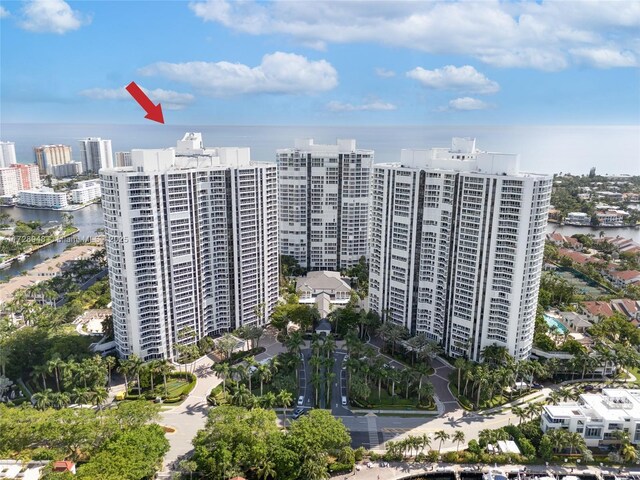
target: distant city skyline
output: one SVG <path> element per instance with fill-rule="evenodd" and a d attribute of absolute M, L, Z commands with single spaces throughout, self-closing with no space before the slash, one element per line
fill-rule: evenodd
<path fill-rule="evenodd" d="M 640 40 L 640 3 L 632 1 L 602 2 L 575 1 L 505 2 L 228 2 L 221 0 L 182 2 L 84 2 L 56 0 L 6 1 L 0 2 L 0 47 L 2 122 L 90 123 L 145 124 L 144 113 L 123 88 L 135 80 L 155 102 L 162 102 L 168 124 L 390 125 L 513 124 L 640 124 Z"/>

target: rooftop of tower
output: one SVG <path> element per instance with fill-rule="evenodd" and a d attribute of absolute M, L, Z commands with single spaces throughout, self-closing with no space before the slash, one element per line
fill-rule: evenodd
<path fill-rule="evenodd" d="M 277 149 L 277 153 L 291 153 L 296 151 L 300 151 L 314 153 L 331 154 L 360 152 L 362 153 L 373 154 L 373 150 L 357 149 L 355 139 L 337 139 L 336 144 L 316 144 L 312 138 L 304 138 L 295 140 L 293 148 L 289 148 Z"/>
<path fill-rule="evenodd" d="M 241 167 L 246 167 L 260 165 L 270 165 L 263 162 L 252 162 L 250 156 L 250 149 L 246 147 L 214 147 L 206 148 L 203 143 L 202 134 L 198 132 L 187 132 L 182 139 L 177 141 L 176 147 L 157 149 L 131 149 L 131 166 L 116 167 L 112 170 L 119 171 L 142 171 L 147 172 L 172 170 Z"/>

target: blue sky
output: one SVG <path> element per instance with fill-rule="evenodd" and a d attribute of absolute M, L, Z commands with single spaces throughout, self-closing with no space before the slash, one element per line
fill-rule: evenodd
<path fill-rule="evenodd" d="M 445 2 L 319 1 L 280 2 L 172 1 L 68 1 L 59 0 L 1 1 L 0 8 L 0 118 L 1 122 L 88 123 L 145 123 L 143 112 L 123 88 L 133 80 L 148 91 L 153 101 L 162 103 L 167 123 L 177 124 L 376 125 L 428 124 L 639 124 L 640 115 L 640 2 L 634 1 Z"/>

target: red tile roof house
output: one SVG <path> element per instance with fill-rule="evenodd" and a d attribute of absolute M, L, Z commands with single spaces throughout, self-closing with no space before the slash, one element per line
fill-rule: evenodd
<path fill-rule="evenodd" d="M 623 299 L 616 299 L 611 301 L 611 304 L 614 310 L 621 313 L 627 317 L 633 320 L 640 320 L 640 301 L 636 301 L 628 298 Z"/>
<path fill-rule="evenodd" d="M 581 307 L 584 312 L 589 318 L 589 320 L 596 320 L 601 317 L 607 318 L 613 315 L 614 311 L 611 306 L 609 302 L 597 301 L 589 301 L 585 302 L 582 302 Z"/>
<path fill-rule="evenodd" d="M 58 461 L 54 462 L 52 470 L 55 472 L 66 472 L 68 471 L 75 475 L 76 471 L 76 467 L 74 463 L 70 461 Z"/>
<path fill-rule="evenodd" d="M 606 274 L 609 278 L 613 284 L 620 288 L 622 288 L 637 282 L 640 282 L 640 271 L 632 270 L 617 271 L 615 270 L 609 270 Z"/>
<path fill-rule="evenodd" d="M 559 255 L 570 258 L 574 262 L 583 265 L 589 263 L 601 263 L 604 261 L 598 258 L 592 257 L 569 249 L 561 248 L 558 251 Z"/>
<path fill-rule="evenodd" d="M 582 251 L 583 249 L 583 244 L 579 242 L 576 238 L 570 237 L 565 237 L 565 241 L 569 244 L 571 248 L 577 251 Z"/>

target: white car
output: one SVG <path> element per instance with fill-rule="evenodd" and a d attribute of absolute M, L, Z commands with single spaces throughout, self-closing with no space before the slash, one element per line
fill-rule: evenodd
<path fill-rule="evenodd" d="M 342 406 L 346 406 L 347 404 L 347 400 L 346 396 L 342 396 L 341 399 L 342 397 Z"/>
<path fill-rule="evenodd" d="M 304 402 L 304 396 L 300 395 L 302 396 L 299 396 L 297 404 L 298 406 L 302 406 Z"/>

